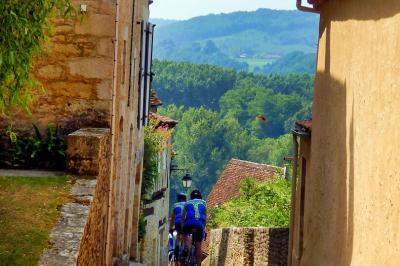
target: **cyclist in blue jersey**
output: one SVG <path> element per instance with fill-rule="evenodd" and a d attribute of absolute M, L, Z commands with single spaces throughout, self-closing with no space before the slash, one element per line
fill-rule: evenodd
<path fill-rule="evenodd" d="M 201 265 L 201 259 L 202 255 L 201 244 L 204 239 L 205 234 L 205 227 L 207 218 L 206 209 L 206 202 L 202 198 L 201 192 L 198 190 L 194 190 L 191 194 L 191 199 L 186 202 L 184 209 L 182 218 L 184 226 L 183 227 L 183 232 L 187 235 L 192 234 L 192 237 L 195 243 L 195 251 L 196 261 L 197 265 Z M 188 240 L 185 245 L 189 246 Z"/>
<path fill-rule="evenodd" d="M 177 195 L 177 203 L 175 203 L 173 209 L 170 220 L 170 230 L 172 233 L 175 229 L 177 233 L 177 239 L 175 249 L 175 255 L 177 258 L 181 255 L 180 253 L 179 246 L 183 246 L 184 237 L 183 233 L 182 220 L 182 216 L 186 200 L 187 200 L 186 194 L 182 193 L 181 193 Z"/>

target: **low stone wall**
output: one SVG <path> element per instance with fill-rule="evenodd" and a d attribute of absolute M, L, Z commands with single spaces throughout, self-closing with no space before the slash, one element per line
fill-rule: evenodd
<path fill-rule="evenodd" d="M 75 182 L 72 188 L 71 195 L 73 197 L 73 201 L 61 207 L 61 216 L 60 220 L 53 229 L 50 236 L 50 240 L 51 246 L 44 251 L 39 266 L 75 266 L 79 251 L 80 245 L 87 219 L 89 214 L 90 204 L 92 200 L 96 185 L 96 180 L 80 179 L 75 180 L 73 177 L 74 182 Z"/>
<path fill-rule="evenodd" d="M 108 213 L 108 208 L 110 184 L 110 154 L 109 149 L 110 133 L 109 129 L 83 129 L 69 135 L 68 142 L 68 171 L 82 175 L 88 175 L 95 174 L 97 183 L 92 202 L 91 201 L 90 210 L 80 245 L 79 253 L 77 261 L 77 265 L 106 265 L 106 247 L 107 235 Z"/>
<path fill-rule="evenodd" d="M 209 252 L 209 257 L 206 264 L 211 266 L 246 265 L 258 265 L 262 266 L 271 265 L 287 265 L 288 243 L 289 230 L 285 228 L 225 228 L 223 229 L 219 229 L 211 230 Z"/>
<path fill-rule="evenodd" d="M 94 128 L 88 128 L 79 130 L 69 135 L 68 138 L 67 162 L 68 174 L 73 174 L 73 179 L 74 183 L 71 193 L 73 201 L 61 208 L 61 218 L 59 222 L 52 231 L 51 238 L 52 247 L 44 251 L 40 265 L 46 266 L 83 265 L 105 265 L 108 216 L 108 201 L 110 185 L 110 154 L 109 149 L 110 133 L 110 129 Z"/>

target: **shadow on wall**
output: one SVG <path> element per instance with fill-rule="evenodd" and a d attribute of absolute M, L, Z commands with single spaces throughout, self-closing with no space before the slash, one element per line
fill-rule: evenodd
<path fill-rule="evenodd" d="M 320 42 L 319 55 L 326 58 L 319 58 L 319 70 L 316 75 L 315 82 L 315 92 L 313 110 L 313 134 L 311 148 L 313 160 L 311 164 L 311 171 L 307 185 L 305 199 L 304 255 L 301 261 L 303 265 L 316 265 L 323 262 L 321 258 L 336 258 L 332 265 L 351 265 L 353 251 L 354 217 L 354 125 L 353 117 L 354 107 L 353 95 L 347 89 L 346 80 L 339 80 L 331 74 L 331 57 L 336 55 L 331 54 L 331 21 L 321 19 L 320 34 L 325 34 L 326 43 Z"/>

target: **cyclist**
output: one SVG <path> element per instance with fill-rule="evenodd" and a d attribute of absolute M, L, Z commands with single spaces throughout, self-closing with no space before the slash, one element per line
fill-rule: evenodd
<path fill-rule="evenodd" d="M 176 239 L 177 235 L 176 231 L 171 232 L 171 230 L 168 237 L 169 239 L 169 244 L 168 255 L 169 261 L 168 265 L 174 265 L 174 262 L 176 262 L 176 258 L 175 251 L 174 252 L 176 245 Z"/>
<path fill-rule="evenodd" d="M 177 195 L 177 203 L 174 204 L 174 207 L 171 215 L 170 222 L 170 226 L 172 233 L 175 229 L 177 232 L 177 239 L 175 249 L 175 256 L 178 257 L 182 254 L 180 254 L 179 246 L 182 246 L 182 243 L 184 240 L 182 224 L 182 215 L 185 204 L 187 198 L 185 193 L 181 193 Z"/>
<path fill-rule="evenodd" d="M 191 192 L 190 200 L 186 202 L 184 209 L 182 218 L 184 226 L 183 225 L 183 230 L 186 236 L 186 246 L 190 246 L 188 242 L 189 240 L 188 235 L 192 233 L 192 237 L 195 244 L 195 257 L 197 265 L 201 265 L 201 259 L 202 255 L 201 244 L 204 239 L 205 234 L 205 226 L 207 218 L 206 209 L 206 202 L 202 198 L 201 192 L 199 190 L 195 190 Z"/>

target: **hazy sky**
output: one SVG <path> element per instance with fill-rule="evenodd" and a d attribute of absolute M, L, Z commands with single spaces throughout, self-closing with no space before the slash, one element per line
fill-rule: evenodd
<path fill-rule="evenodd" d="M 242 10 L 251 11 L 260 8 L 283 9 L 295 9 L 295 0 L 155 0 L 151 6 L 151 17 L 154 18 L 182 19 L 186 19 L 197 16 L 210 14 L 211 13 L 227 13 Z"/>

